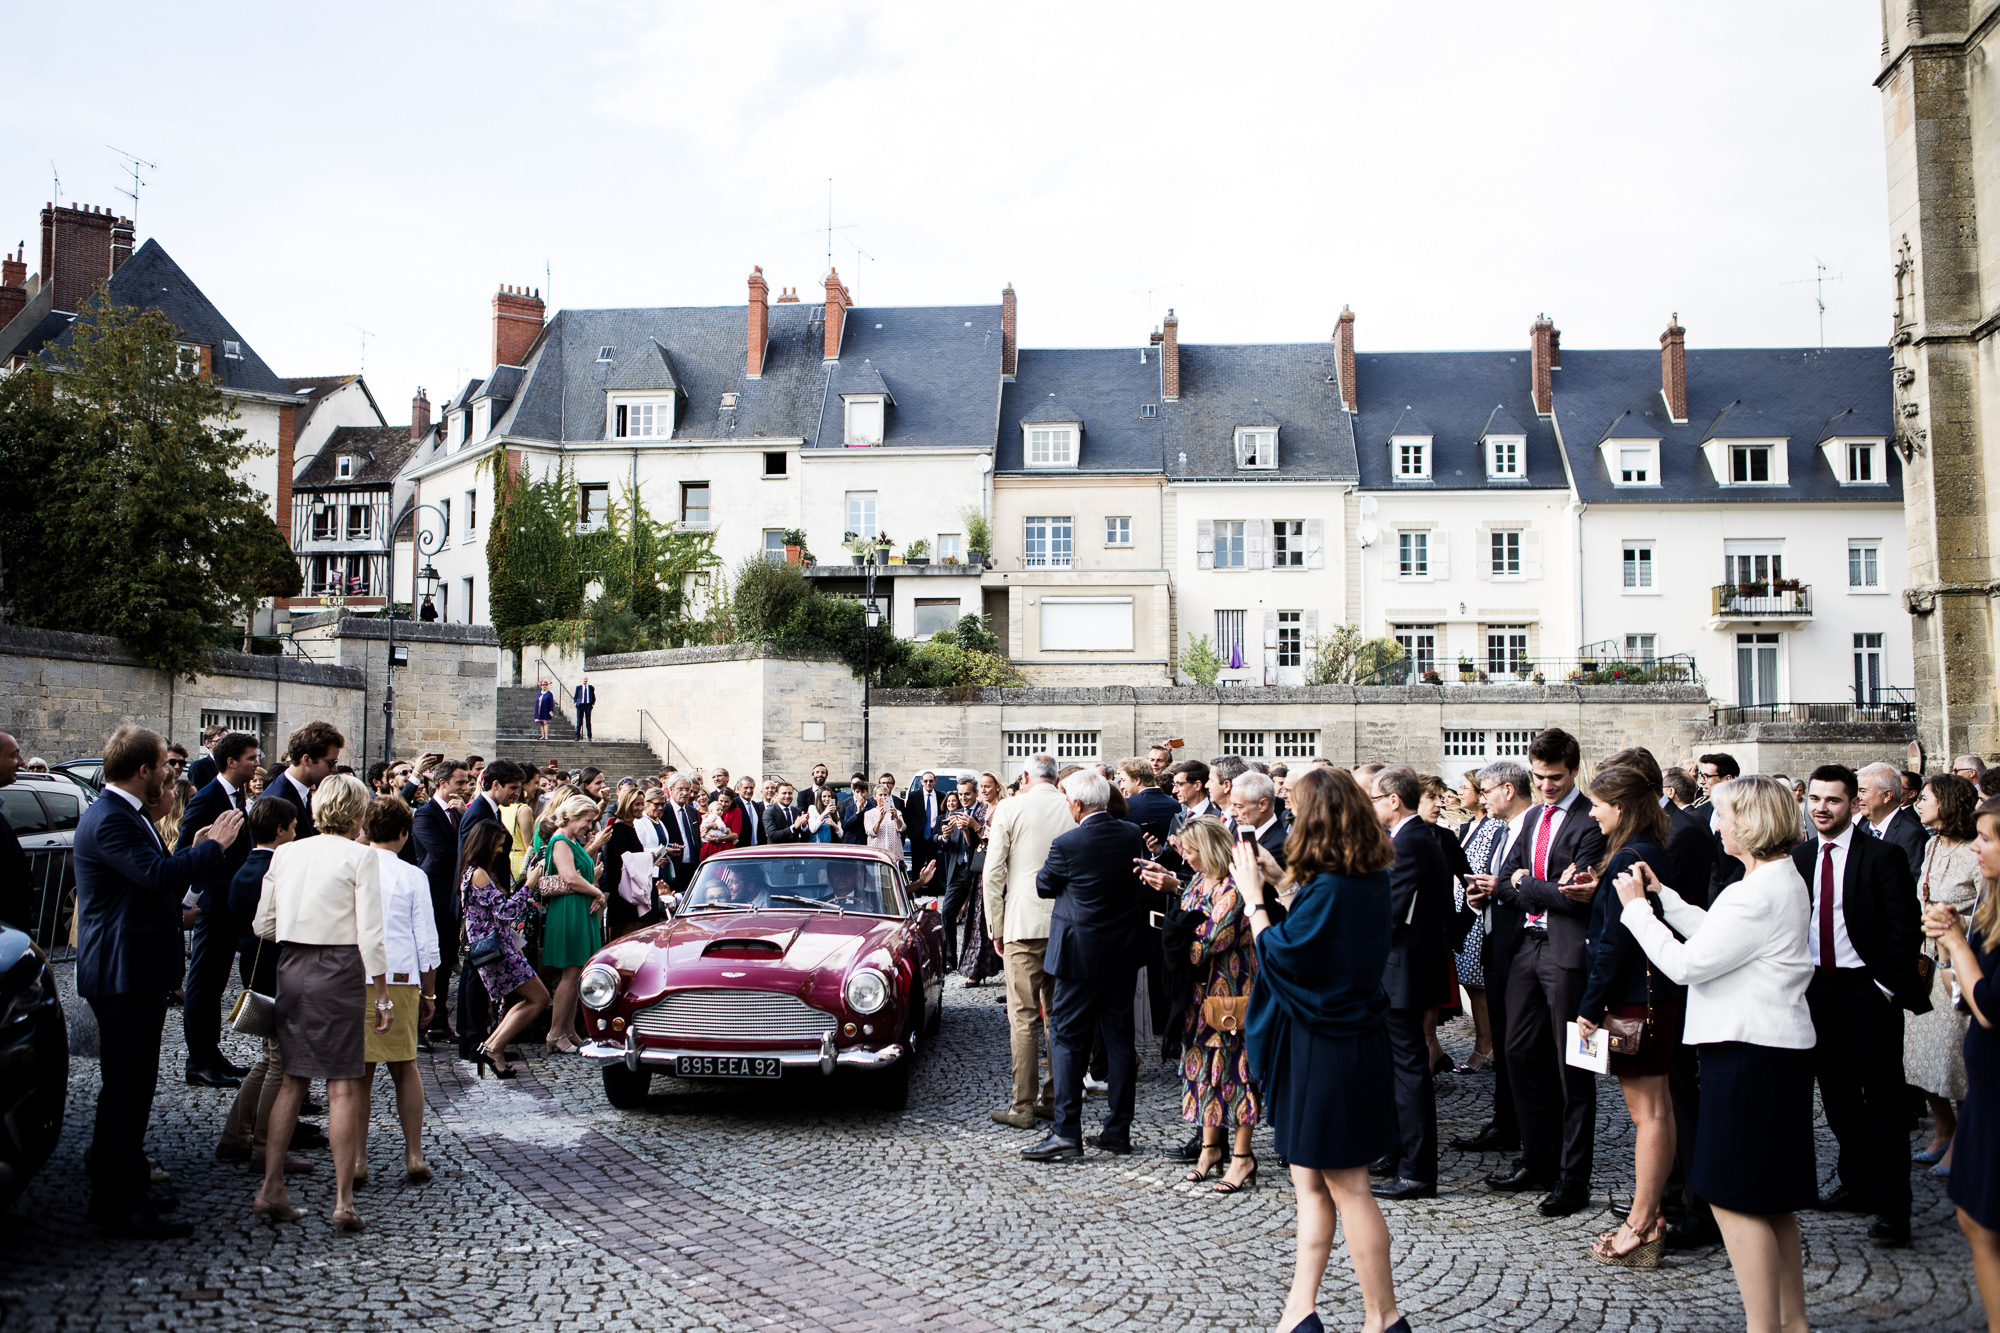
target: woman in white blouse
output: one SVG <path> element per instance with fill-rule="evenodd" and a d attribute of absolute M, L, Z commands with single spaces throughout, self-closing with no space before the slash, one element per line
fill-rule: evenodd
<path fill-rule="evenodd" d="M 863 821 L 867 845 L 882 848 L 900 862 L 904 852 L 904 818 L 894 796 L 894 775 L 884 773 L 879 780 L 875 800 L 865 811 Z"/>
<path fill-rule="evenodd" d="M 1817 1178 L 1813 1130 L 1813 1026 L 1804 995 L 1813 972 L 1809 947 L 1810 894 L 1789 854 L 1798 836 L 1798 811 L 1790 786 L 1752 775 L 1719 784 L 1710 793 L 1724 850 L 1744 863 L 1745 877 L 1722 892 L 1707 911 L 1687 904 L 1643 863 L 1616 880 L 1624 924 L 1663 974 L 1689 987 L 1682 1039 L 1701 1051 L 1700 1112 L 1690 1177 L 1691 1189 L 1712 1206 L 1734 1268 L 1750 1333 L 1806 1333 L 1802 1252 L 1795 1211 L 1816 1204 Z M 1656 893 L 1664 924 L 1647 897 Z"/>
<path fill-rule="evenodd" d="M 404 1136 L 406 1178 L 411 1184 L 428 1182 L 432 1174 L 422 1155 L 423 1092 L 416 1064 L 418 1033 L 427 1030 L 435 1008 L 435 975 L 441 959 L 427 877 L 422 869 L 401 860 L 400 855 L 414 823 L 408 806 L 395 795 L 373 800 L 362 818 L 362 835 L 378 856 L 390 1000 L 396 1006 L 388 1033 L 365 1033 L 367 1069 L 357 1183 L 367 1180 L 366 1149 L 368 1091 L 372 1088 L 376 1063 L 387 1063 L 395 1091 L 398 1116 Z"/>

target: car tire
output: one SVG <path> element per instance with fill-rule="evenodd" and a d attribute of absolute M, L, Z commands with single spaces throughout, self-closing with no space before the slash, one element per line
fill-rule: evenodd
<path fill-rule="evenodd" d="M 644 1105 L 649 1094 L 653 1071 L 642 1069 L 633 1072 L 620 1062 L 604 1066 L 603 1077 L 607 1100 L 612 1107 L 618 1109 L 633 1109 Z"/>
<path fill-rule="evenodd" d="M 916 1027 L 914 1023 L 904 1036 L 905 1055 L 888 1069 L 868 1076 L 865 1095 L 870 1105 L 883 1111 L 898 1112 L 907 1109 L 913 1072 L 917 1056 Z"/>

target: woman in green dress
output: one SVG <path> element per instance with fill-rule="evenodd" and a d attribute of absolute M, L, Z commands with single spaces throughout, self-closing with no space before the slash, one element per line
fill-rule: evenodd
<path fill-rule="evenodd" d="M 567 798 L 555 812 L 553 834 L 548 842 L 548 869 L 541 882 L 547 902 L 541 965 L 561 970 L 561 979 L 555 991 L 548 1047 L 551 1053 L 573 1053 L 578 1047 L 575 1025 L 581 969 L 602 945 L 601 915 L 607 899 L 596 887 L 593 851 L 605 835 L 592 836 L 601 813 L 599 805 L 587 796 L 577 795 Z"/>

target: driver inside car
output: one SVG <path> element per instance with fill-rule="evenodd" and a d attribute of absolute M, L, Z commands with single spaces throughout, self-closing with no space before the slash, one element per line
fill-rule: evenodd
<path fill-rule="evenodd" d="M 825 901 L 847 910 L 875 914 L 881 910 L 879 896 L 870 880 L 869 867 L 857 862 L 839 862 L 828 867 L 828 894 Z"/>
<path fill-rule="evenodd" d="M 707 903 L 739 905 L 754 905 L 759 899 L 759 890 L 732 866 L 716 866 L 713 871 L 715 881 L 709 886 L 705 899 Z"/>

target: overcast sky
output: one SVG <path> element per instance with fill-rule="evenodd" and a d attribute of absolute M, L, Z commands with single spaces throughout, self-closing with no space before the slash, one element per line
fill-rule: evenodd
<path fill-rule="evenodd" d="M 834 262 L 860 305 L 989 303 L 1014 282 L 1025 346 L 1135 345 L 1172 305 L 1187 342 L 1319 340 L 1350 303 L 1363 350 L 1520 347 L 1537 312 L 1553 315 L 1568 347 L 1649 346 L 1677 310 L 1694 346 L 1816 345 L 1815 256 L 1843 280 L 1825 286 L 1829 344 L 1882 344 L 1892 303 L 1874 0 L 1358 4 L 1013 3 L 407 3 L 35 6 L 10 13 L 6 135 L 0 151 L 0 240 L 26 239 L 31 272 L 54 160 L 65 201 L 128 208 L 116 147 L 146 158 L 138 234 L 159 240 L 281 376 L 347 372 L 362 365 L 391 422 L 402 422 L 415 384 L 441 397 L 488 365 L 491 296 L 500 283 L 544 287 L 557 307 L 740 303 L 751 265 L 813 300 L 826 267 L 829 176 Z"/>

